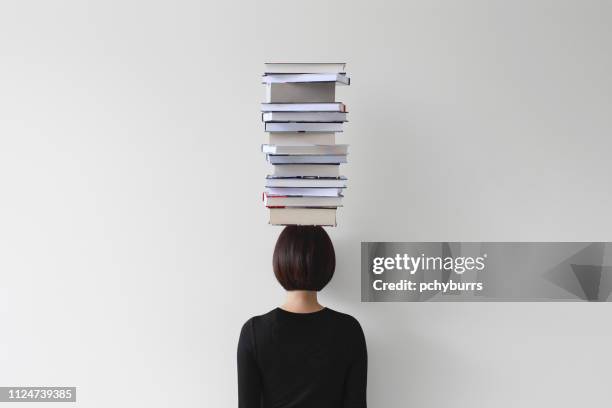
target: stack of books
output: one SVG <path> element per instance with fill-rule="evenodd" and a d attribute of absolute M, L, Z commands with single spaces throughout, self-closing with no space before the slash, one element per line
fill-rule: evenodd
<path fill-rule="evenodd" d="M 343 191 L 347 185 L 347 179 L 340 175 L 339 164 L 347 162 L 347 144 L 336 144 L 335 133 L 343 131 L 343 125 L 346 121 L 347 109 L 343 103 L 335 101 L 336 85 L 350 85 L 350 78 L 346 75 L 344 63 L 266 63 L 263 81 L 266 87 L 266 100 L 262 105 L 262 120 L 269 139 L 267 144 L 262 145 L 262 150 L 273 167 L 273 173 L 267 176 L 263 198 L 270 212 L 269 223 L 275 225 L 313 225 L 336 226 L 336 209 L 342 205 Z"/>

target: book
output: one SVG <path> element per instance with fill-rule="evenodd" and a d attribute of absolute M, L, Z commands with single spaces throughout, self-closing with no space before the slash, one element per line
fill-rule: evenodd
<path fill-rule="evenodd" d="M 268 207 L 341 207 L 342 196 L 331 197 L 311 196 L 271 196 L 264 193 L 263 196 L 264 204 Z"/>
<path fill-rule="evenodd" d="M 266 84 L 283 83 L 300 83 L 323 82 L 327 82 L 350 85 L 350 79 L 346 74 L 340 73 L 327 73 L 305 74 L 298 74 L 285 73 L 281 74 L 265 74 L 262 78 L 262 83 Z"/>
<path fill-rule="evenodd" d="M 264 144 L 262 147 L 262 152 L 274 155 L 347 155 L 348 145 L 344 144 L 326 145 L 278 145 Z"/>
<path fill-rule="evenodd" d="M 334 197 L 341 196 L 342 188 L 304 187 L 265 187 L 265 193 L 269 195 L 280 196 L 319 196 Z"/>
<path fill-rule="evenodd" d="M 268 161 L 272 164 L 335 164 L 346 163 L 347 159 L 347 155 L 272 155 L 268 154 L 267 157 Z"/>
<path fill-rule="evenodd" d="M 287 207 L 283 208 L 269 208 L 270 214 L 269 223 L 273 225 L 309 225 L 332 226 L 336 225 L 336 208 L 298 208 Z"/>
<path fill-rule="evenodd" d="M 265 131 L 270 132 L 342 132 L 342 123 L 333 122 L 327 123 L 329 122 L 265 122 Z"/>
<path fill-rule="evenodd" d="M 335 102 L 335 83 L 331 82 L 323 83 L 275 83 L 266 85 L 266 103 L 331 103 Z"/>
<path fill-rule="evenodd" d="M 262 103 L 261 108 L 262 112 L 347 112 L 346 104 L 339 102 L 334 102 L 332 103 Z"/>
<path fill-rule="evenodd" d="M 335 133 L 317 132 L 272 132 L 268 134 L 268 140 L 269 144 L 282 145 L 303 145 L 307 144 L 330 145 L 335 144 Z"/>
<path fill-rule="evenodd" d="M 273 166 L 274 173 L 272 174 L 276 177 L 339 177 L 339 164 L 280 164 Z"/>
<path fill-rule="evenodd" d="M 262 120 L 265 122 L 346 122 L 346 113 L 342 112 L 266 112 L 262 114 Z"/>
<path fill-rule="evenodd" d="M 264 69 L 265 73 L 345 73 L 345 63 L 264 63 Z"/>
<path fill-rule="evenodd" d="M 317 188 L 347 188 L 346 178 L 327 178 L 305 177 L 281 177 L 283 178 L 267 176 L 265 187 L 294 187 Z"/>

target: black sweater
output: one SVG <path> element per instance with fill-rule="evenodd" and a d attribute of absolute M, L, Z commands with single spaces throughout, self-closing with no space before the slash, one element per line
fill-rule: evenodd
<path fill-rule="evenodd" d="M 240 336 L 238 347 L 238 386 L 239 408 L 366 408 L 367 352 L 363 332 L 357 320 L 350 316 L 327 308 L 311 313 L 293 313 L 277 308 L 264 315 L 253 317 L 244 324 Z"/>

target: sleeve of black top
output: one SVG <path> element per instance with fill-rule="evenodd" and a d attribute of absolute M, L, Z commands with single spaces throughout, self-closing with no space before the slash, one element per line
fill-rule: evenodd
<path fill-rule="evenodd" d="M 262 392 L 262 384 L 260 371 L 256 363 L 255 354 L 253 326 L 253 320 L 251 319 L 244 324 L 241 332 L 238 344 L 237 357 L 238 379 L 238 408 L 261 408 Z"/>
<path fill-rule="evenodd" d="M 345 383 L 343 408 L 367 408 L 366 398 L 367 378 L 367 349 L 364 335 L 361 327 L 357 321 L 354 321 L 356 327 L 354 337 L 354 347 L 352 355 L 352 361 L 349 367 Z"/>

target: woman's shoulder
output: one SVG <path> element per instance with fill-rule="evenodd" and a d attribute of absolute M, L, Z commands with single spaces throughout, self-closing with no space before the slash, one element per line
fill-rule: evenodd
<path fill-rule="evenodd" d="M 343 324 L 349 327 L 354 329 L 361 330 L 361 326 L 358 320 L 353 316 L 349 314 L 341 312 L 328 308 L 327 309 L 328 313 L 341 324 Z"/>
<path fill-rule="evenodd" d="M 254 325 L 271 320 L 276 312 L 276 309 L 273 309 L 268 312 L 263 314 L 257 315 L 251 317 L 243 324 L 243 328 L 253 327 Z"/>
<path fill-rule="evenodd" d="M 263 329 L 270 324 L 274 310 L 272 310 L 264 314 L 253 316 L 248 319 L 242 326 L 240 333 L 240 338 L 250 339 L 254 339 L 256 337 L 256 333 Z"/>

